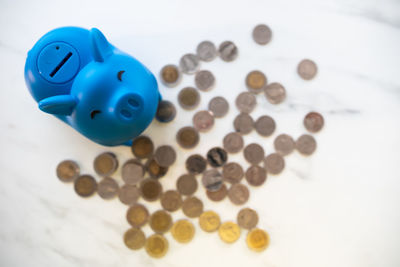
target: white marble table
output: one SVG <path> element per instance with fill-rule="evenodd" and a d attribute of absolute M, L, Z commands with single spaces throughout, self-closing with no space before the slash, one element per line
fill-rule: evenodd
<path fill-rule="evenodd" d="M 400 111 L 400 2 L 396 0 L 280 1 L 177 1 L 31 1 L 3 0 L 0 4 L 0 82 L 1 86 L 0 135 L 0 171 L 2 180 L 0 188 L 0 266 L 169 266 L 174 267 L 199 266 L 359 267 L 400 267 L 400 125 L 399 121 Z M 195 239 L 189 245 L 179 245 L 167 234 L 171 251 L 161 260 L 150 259 L 144 250 L 136 252 L 128 250 L 122 242 L 122 234 L 129 228 L 125 218 L 126 207 L 117 201 L 104 201 L 97 196 L 84 200 L 74 193 L 72 185 L 61 183 L 55 176 L 55 168 L 58 162 L 66 158 L 77 159 L 84 173 L 92 173 L 92 160 L 100 152 L 110 150 L 116 153 L 122 162 L 132 156 L 128 147 L 106 148 L 92 143 L 58 120 L 39 111 L 24 84 L 23 71 L 26 53 L 41 35 L 53 28 L 67 25 L 100 28 L 113 44 L 137 57 L 156 73 L 167 63 L 176 63 L 184 53 L 193 51 L 200 41 L 208 39 L 218 44 L 225 40 L 232 40 L 239 46 L 240 56 L 236 61 L 228 64 L 218 59 L 202 66 L 216 73 L 217 85 L 213 91 L 203 93 L 200 108 L 205 108 L 209 98 L 223 94 L 231 103 L 230 113 L 223 119 L 219 119 L 211 132 L 202 135 L 200 145 L 193 151 L 178 150 L 178 159 L 162 182 L 165 189 L 174 188 L 176 177 L 184 172 L 183 161 L 192 152 L 204 153 L 212 146 L 221 144 L 222 136 L 232 129 L 232 121 L 237 112 L 232 104 L 235 96 L 244 89 L 244 77 L 251 69 L 260 69 L 266 73 L 270 81 L 278 81 L 285 85 L 289 96 L 283 104 L 273 107 L 260 95 L 254 117 L 264 114 L 272 115 L 278 123 L 276 134 L 287 133 L 296 137 L 303 133 L 302 118 L 310 110 L 320 111 L 326 118 L 326 127 L 316 135 L 318 150 L 309 159 L 294 153 L 286 158 L 286 170 L 279 176 L 270 176 L 262 188 L 252 188 L 248 205 L 260 213 L 259 226 L 270 232 L 271 244 L 265 252 L 258 254 L 248 250 L 245 243 L 246 231 L 234 245 L 223 244 L 216 234 L 206 234 L 197 227 Z M 191 123 L 192 112 L 185 112 L 180 107 L 175 121 L 166 125 L 154 122 L 146 132 L 158 144 L 170 143 L 177 147 L 174 136 L 178 128 Z M 320 68 L 316 80 L 305 82 L 296 75 L 296 64 L 305 57 L 315 60 Z M 253 26 L 261 22 L 268 24 L 273 30 L 273 41 L 267 46 L 257 46 L 249 36 Z M 207 200 L 202 189 L 197 192 L 204 201 L 206 209 L 216 210 L 225 221 L 234 219 L 239 208 L 226 202 L 215 204 Z M 179 87 L 174 89 L 160 88 L 164 98 L 175 102 L 180 88 L 193 84 L 193 76 L 186 76 Z M 268 153 L 272 151 L 272 138 L 260 138 L 254 133 L 245 137 L 245 142 L 261 142 Z M 247 166 L 241 155 L 230 158 Z M 158 209 L 159 203 L 148 205 L 151 211 Z M 174 219 L 183 218 L 180 211 L 173 214 Z M 143 230 L 150 235 L 150 230 L 147 225 Z M 115 177 L 121 182 L 119 170 Z"/>

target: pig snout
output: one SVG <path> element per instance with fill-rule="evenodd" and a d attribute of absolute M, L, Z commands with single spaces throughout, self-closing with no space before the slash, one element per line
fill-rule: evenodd
<path fill-rule="evenodd" d="M 116 106 L 115 111 L 118 118 L 123 122 L 132 122 L 139 114 L 142 111 L 143 107 L 143 100 L 141 96 L 135 93 L 124 93 L 119 99 L 116 104 Z"/>

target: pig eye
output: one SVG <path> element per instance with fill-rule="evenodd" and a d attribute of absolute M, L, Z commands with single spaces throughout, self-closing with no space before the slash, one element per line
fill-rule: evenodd
<path fill-rule="evenodd" d="M 117 77 L 119 81 L 122 81 L 122 74 L 126 71 L 122 70 L 118 72 Z"/>
<path fill-rule="evenodd" d="M 91 111 L 90 115 L 91 119 L 95 119 L 93 118 L 98 114 L 102 112 L 99 110 L 94 110 L 92 111 Z"/>

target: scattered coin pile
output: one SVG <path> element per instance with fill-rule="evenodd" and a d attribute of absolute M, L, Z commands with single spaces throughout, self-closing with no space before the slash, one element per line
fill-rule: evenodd
<path fill-rule="evenodd" d="M 121 167 L 122 185 L 112 177 L 120 165 L 115 154 L 111 152 L 104 152 L 96 157 L 93 164 L 94 172 L 103 179 L 98 182 L 92 175 L 80 174 L 80 167 L 75 161 L 69 160 L 62 161 L 57 167 L 57 177 L 64 182 L 74 182 L 74 189 L 79 196 L 88 197 L 97 193 L 103 199 L 119 198 L 122 203 L 129 206 L 126 216 L 127 221 L 133 227 L 126 231 L 123 238 L 126 246 L 133 250 L 144 248 L 151 257 L 160 258 L 167 253 L 169 244 L 165 235 L 168 231 L 178 243 L 189 243 L 195 235 L 195 228 L 191 220 L 198 217 L 199 227 L 207 233 L 216 232 L 225 243 L 233 243 L 240 237 L 242 229 L 248 230 L 246 241 L 249 248 L 255 251 L 263 251 L 269 244 L 269 236 L 266 231 L 257 227 L 259 219 L 257 212 L 245 206 L 238 213 L 235 221 L 223 221 L 216 212 L 205 208 L 201 199 L 195 196 L 199 186 L 196 176 L 201 176 L 201 183 L 211 201 L 218 202 L 227 198 L 235 205 L 244 205 L 251 195 L 248 186 L 257 187 L 263 185 L 269 175 L 279 175 L 285 167 L 285 158 L 295 150 L 304 155 L 311 155 L 316 149 L 316 141 L 311 134 L 303 134 L 295 141 L 290 135 L 283 133 L 278 135 L 274 141 L 275 152 L 266 155 L 262 144 L 253 143 L 245 144 L 243 136 L 254 130 L 263 137 L 270 137 L 276 130 L 276 121 L 266 114 L 254 120 L 250 115 L 257 105 L 256 95 L 262 93 L 271 104 L 283 103 L 287 95 L 285 87 L 277 82 L 269 83 L 266 75 L 261 70 L 253 70 L 246 75 L 245 82 L 248 91 L 239 93 L 235 101 L 235 105 L 239 112 L 232 123 L 234 131 L 227 134 L 221 141 L 221 147 L 211 147 L 206 155 L 192 154 L 186 160 L 185 165 L 187 172 L 176 178 L 176 190 L 164 191 L 159 179 L 167 174 L 169 168 L 176 160 L 176 152 L 171 145 L 163 145 L 156 148 L 149 136 L 140 136 L 134 139 L 131 147 L 134 158 L 127 160 Z M 194 74 L 194 83 L 196 87 L 185 87 L 178 93 L 178 103 L 184 110 L 194 110 L 200 102 L 200 93 L 214 89 L 216 78 L 209 70 L 200 70 L 201 61 L 208 62 L 218 57 L 227 62 L 235 60 L 238 56 L 238 49 L 232 41 L 225 41 L 217 48 L 211 41 L 203 41 L 197 47 L 196 54 L 190 53 L 183 55 L 179 62 L 179 66 L 171 64 L 162 68 L 160 72 L 161 82 L 168 87 L 178 86 L 183 74 Z M 197 111 L 193 117 L 192 125 L 181 128 L 176 134 L 176 141 L 179 146 L 186 149 L 193 149 L 199 142 L 201 133 L 205 133 L 213 127 L 215 119 L 225 117 L 230 107 L 228 101 L 220 95 L 210 100 L 207 110 Z M 177 114 L 175 106 L 169 101 L 162 99 L 155 118 L 160 122 L 165 123 L 173 121 Z M 317 133 L 323 128 L 324 122 L 322 115 L 316 112 L 310 112 L 305 117 L 303 122 L 305 129 L 312 133 Z M 265 45 L 271 41 L 272 33 L 267 25 L 257 25 L 251 33 L 256 44 Z M 313 61 L 306 59 L 299 63 L 297 71 L 300 77 L 306 80 L 312 79 L 317 74 L 317 66 Z M 245 171 L 239 162 L 230 162 L 228 155 L 242 152 L 245 159 L 250 165 Z M 148 202 L 159 201 L 162 208 L 151 214 L 143 203 L 139 203 L 141 199 Z M 180 209 L 187 218 L 174 221 L 170 214 Z M 147 238 L 141 228 L 148 223 L 154 233 Z"/>

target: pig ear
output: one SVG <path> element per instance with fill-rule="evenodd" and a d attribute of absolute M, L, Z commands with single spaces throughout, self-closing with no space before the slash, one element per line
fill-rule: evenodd
<path fill-rule="evenodd" d="M 44 99 L 39 102 L 39 109 L 47 113 L 59 115 L 71 115 L 72 111 L 77 103 L 77 99 L 70 95 L 59 95 L 50 97 Z"/>
<path fill-rule="evenodd" d="M 90 32 L 90 41 L 91 49 L 94 60 L 100 62 L 104 62 L 106 58 L 112 55 L 113 51 L 112 47 L 100 30 L 96 28 L 92 28 Z"/>

